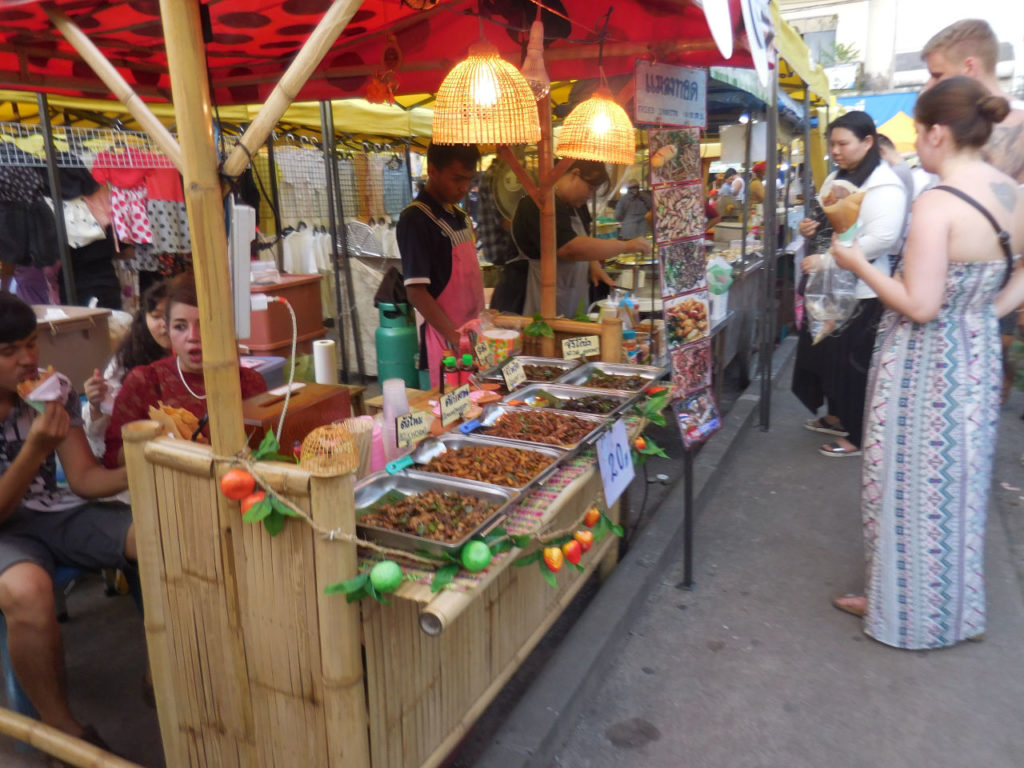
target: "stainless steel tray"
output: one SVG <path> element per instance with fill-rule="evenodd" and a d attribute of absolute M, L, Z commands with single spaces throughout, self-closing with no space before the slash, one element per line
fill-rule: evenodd
<path fill-rule="evenodd" d="M 522 486 L 510 486 L 489 481 L 473 480 L 521 492 L 535 485 L 541 484 L 558 469 L 561 459 L 567 455 L 565 450 L 558 447 L 544 444 L 513 441 L 479 435 L 467 435 L 456 433 L 447 433 L 435 438 L 424 440 L 409 456 L 408 460 L 401 460 L 395 462 L 433 476 L 461 478 L 453 475 L 431 472 L 421 468 L 447 451 L 460 449 L 469 446 L 480 446 L 501 447 L 540 453 L 552 459 L 552 463 Z"/>
<path fill-rule="evenodd" d="M 519 492 L 513 489 L 432 473 L 407 472 L 393 475 L 382 471 L 367 476 L 356 484 L 354 492 L 357 515 L 357 530 L 365 537 L 382 545 L 413 552 L 425 551 L 438 556 L 445 551 L 454 552 L 460 549 L 472 536 L 489 531 L 505 518 L 511 507 L 520 497 Z M 460 492 L 498 505 L 495 511 L 472 532 L 458 541 L 444 542 L 407 533 L 360 523 L 360 511 L 370 506 L 391 489 L 409 495 L 431 490 Z"/>
<path fill-rule="evenodd" d="M 643 392 L 665 375 L 666 371 L 665 367 L 599 362 L 593 362 L 584 364 L 560 377 L 555 383 L 556 384 L 602 389 L 587 383 L 594 372 L 600 372 L 611 375 L 638 376 L 644 379 L 646 383 L 639 389 L 630 391 L 637 393 Z M 614 392 L 622 390 L 606 390 Z"/>
<path fill-rule="evenodd" d="M 554 397 L 564 400 L 573 400 L 588 396 L 596 396 L 605 397 L 618 402 L 615 408 L 606 414 L 588 414 L 608 418 L 612 418 L 620 414 L 639 399 L 640 393 L 626 391 L 578 387 L 558 384 L 544 383 L 536 383 L 527 385 L 505 396 L 501 402 L 515 408 L 514 401 L 525 401 L 528 407 L 549 410 L 578 415 L 587 413 L 557 407 L 552 405 L 534 405 L 530 400 L 539 396 L 541 392 L 545 392 Z"/>
<path fill-rule="evenodd" d="M 540 365 L 560 368 L 567 372 L 579 366 L 582 361 L 575 359 L 551 358 L 544 357 L 516 355 L 522 365 Z M 501 367 L 509 361 L 505 360 L 500 364 L 489 370 L 481 373 L 481 380 L 492 381 L 504 381 L 501 372 Z M 548 381 L 539 382 L 528 377 L 526 383 L 548 383 Z"/>
<path fill-rule="evenodd" d="M 573 444 L 557 444 L 530 441 L 525 439 L 517 439 L 486 435 L 486 431 L 483 436 L 506 443 L 525 446 L 544 445 L 552 445 L 572 452 L 581 446 L 593 443 L 602 432 L 610 425 L 612 420 L 602 416 L 587 414 L 569 413 L 558 411 L 557 415 L 561 417 L 574 417 L 593 424 L 593 429 Z M 459 429 L 464 434 L 468 434 L 479 428 L 485 430 L 495 424 L 502 415 L 517 413 L 536 413 L 537 409 L 526 407 L 512 407 L 498 402 L 485 407 L 481 416 L 477 419 L 461 425 Z"/>

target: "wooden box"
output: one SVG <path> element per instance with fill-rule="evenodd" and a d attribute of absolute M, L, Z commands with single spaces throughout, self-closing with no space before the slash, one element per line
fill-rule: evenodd
<path fill-rule="evenodd" d="M 321 338 L 326 333 L 321 312 L 320 288 L 321 276 L 317 274 L 305 275 L 282 275 L 279 282 L 267 285 L 252 285 L 249 291 L 253 294 L 263 294 L 280 297 L 288 301 L 295 313 L 299 353 L 311 352 L 312 341 Z M 266 311 L 253 311 L 250 317 L 250 337 L 238 340 L 240 344 L 247 346 L 255 355 L 273 355 L 290 356 L 292 326 L 289 312 L 285 306 L 276 302 L 269 305 Z"/>
<path fill-rule="evenodd" d="M 292 393 L 289 403 L 282 434 L 278 436 L 282 454 L 290 455 L 295 441 L 302 441 L 305 436 L 316 427 L 331 423 L 351 416 L 349 392 L 345 386 L 306 383 L 302 388 Z M 284 406 L 283 396 L 264 393 L 243 402 L 243 419 L 249 444 L 253 448 L 257 447 L 268 431 L 273 429 L 276 433 L 281 412 Z"/>
<path fill-rule="evenodd" d="M 39 363 L 42 368 L 51 365 L 69 378 L 76 391 L 81 395 L 85 380 L 92 376 L 94 369 L 104 370 L 112 354 L 108 325 L 109 309 L 68 306 L 55 307 L 43 305 L 32 305 L 38 320 Z M 48 309 L 61 311 L 67 316 L 50 320 L 44 319 Z"/>

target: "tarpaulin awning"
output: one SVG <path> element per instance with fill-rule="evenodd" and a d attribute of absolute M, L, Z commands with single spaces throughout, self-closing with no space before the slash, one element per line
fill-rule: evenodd
<path fill-rule="evenodd" d="M 784 65 L 780 70 L 780 84 L 796 98 L 800 98 L 795 91 L 802 90 L 801 83 L 807 87 L 812 95 L 812 102 L 819 104 L 827 103 L 831 95 L 827 76 L 821 66 L 811 61 L 810 52 L 797 31 L 782 18 L 775 3 L 770 6 L 776 35 L 775 42 Z"/>
<path fill-rule="evenodd" d="M 884 124 L 901 112 L 908 116 L 913 114 L 918 92 L 912 91 L 838 97 L 837 102 L 848 110 L 860 110 L 869 114 L 877 126 Z"/>
<path fill-rule="evenodd" d="M 395 67 L 396 93 L 433 93 L 449 69 L 465 55 L 469 45 L 483 34 L 515 65 L 522 60 L 523 42 L 537 7 L 529 0 L 454 0 L 420 12 L 394 0 L 365 0 L 297 97 L 304 100 L 336 99 L 364 95 L 369 77 L 389 67 L 382 59 L 390 39 L 397 45 L 398 57 L 389 60 Z M 604 68 L 608 76 L 632 71 L 637 56 L 652 56 L 663 62 L 703 66 L 724 63 L 713 42 L 702 9 L 690 0 L 648 0 L 610 4 L 588 0 L 547 0 L 543 16 L 550 41 L 546 56 L 551 79 L 566 80 L 597 76 L 597 46 L 609 8 L 613 9 L 604 38 Z M 221 105 L 262 103 L 332 0 L 222 0 L 203 5 L 210 18 L 204 51 L 216 102 Z M 72 19 L 146 101 L 170 101 L 170 86 L 159 0 L 56 0 L 55 5 Z M 0 87 L 105 98 L 108 92 L 51 24 L 38 0 L 0 0 Z M 730 65 L 749 66 L 751 62 L 743 35 L 740 0 L 729 0 L 737 43 Z"/>

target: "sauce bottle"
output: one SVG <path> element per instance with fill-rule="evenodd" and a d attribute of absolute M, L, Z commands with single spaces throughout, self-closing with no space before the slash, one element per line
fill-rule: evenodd
<path fill-rule="evenodd" d="M 476 366 L 472 354 L 466 353 L 461 356 L 461 362 L 459 366 L 459 385 L 469 384 L 471 376 L 476 373 Z"/>
<path fill-rule="evenodd" d="M 441 389 L 442 393 L 459 387 L 460 375 L 456 363 L 456 358 L 452 355 L 444 358 L 441 383 L 442 387 Z"/>

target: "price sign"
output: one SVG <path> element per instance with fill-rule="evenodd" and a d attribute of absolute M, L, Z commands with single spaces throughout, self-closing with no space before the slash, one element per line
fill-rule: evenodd
<path fill-rule="evenodd" d="M 440 405 L 442 426 L 446 427 L 463 416 L 471 405 L 470 388 L 468 384 L 457 388 L 440 396 Z"/>
<path fill-rule="evenodd" d="M 419 442 L 430 434 L 431 415 L 423 411 L 414 410 L 396 418 L 396 439 L 398 446 L 403 447 L 409 446 Z"/>
<path fill-rule="evenodd" d="M 526 381 L 526 375 L 521 363 L 517 358 L 513 358 L 502 367 L 501 371 L 506 384 L 506 388 L 510 393 L 516 389 Z"/>
<path fill-rule="evenodd" d="M 599 336 L 594 335 L 569 338 L 562 341 L 562 347 L 563 355 L 564 359 L 582 358 L 587 356 L 600 354 L 600 340 Z"/>
<path fill-rule="evenodd" d="M 488 370 L 494 366 L 494 356 L 492 351 L 485 341 L 481 341 L 475 345 L 476 356 L 478 361 L 480 371 Z"/>
<path fill-rule="evenodd" d="M 605 496 L 608 505 L 613 505 L 635 477 L 628 437 L 624 421 L 619 419 L 608 432 L 598 439 L 597 446 L 598 459 Z"/>

